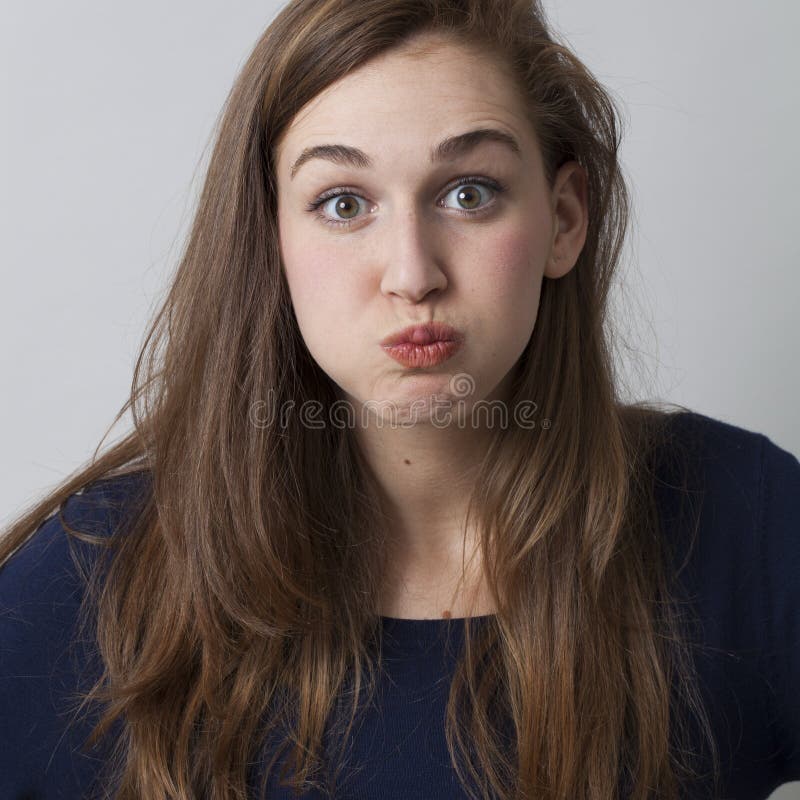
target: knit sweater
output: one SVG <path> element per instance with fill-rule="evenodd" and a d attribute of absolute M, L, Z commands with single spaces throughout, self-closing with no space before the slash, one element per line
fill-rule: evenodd
<path fill-rule="evenodd" d="M 696 539 L 690 552 L 684 545 L 691 535 L 676 512 L 687 495 L 676 487 L 681 482 L 668 457 L 657 465 L 656 497 L 665 536 L 675 537 L 677 558 L 684 561 L 677 583 L 703 637 L 693 652 L 700 688 L 721 759 L 721 798 L 761 800 L 783 783 L 800 779 L 800 546 L 800 461 L 764 435 L 695 413 L 679 413 L 672 418 L 673 445 L 686 451 L 693 469 L 691 496 L 698 509 Z M 84 587 L 58 514 L 49 517 L 0 570 L 0 799 L 26 800 L 89 797 L 106 755 L 102 745 L 85 754 L 80 748 L 96 717 L 68 726 L 71 692 L 90 687 L 101 673 L 101 662 L 89 639 L 76 639 L 78 610 Z M 399 619 L 382 617 L 383 665 L 375 701 L 352 729 L 335 795 L 338 799 L 438 800 L 466 798 L 451 764 L 444 733 L 445 705 L 462 635 L 463 619 Z M 134 475 L 97 482 L 68 500 L 63 511 L 68 524 L 99 534 L 111 533 L 140 496 L 141 482 Z M 260 753 L 247 776 L 254 799 L 269 753 Z M 292 790 L 278 785 L 277 768 L 272 768 L 266 797 L 289 800 Z M 698 780 L 691 797 L 708 797 L 709 785 Z M 477 628 L 492 622 L 490 614 L 470 621 Z M 328 796 L 311 789 L 300 796 L 309 800 Z M 700 759 L 701 772 L 712 766 Z"/>

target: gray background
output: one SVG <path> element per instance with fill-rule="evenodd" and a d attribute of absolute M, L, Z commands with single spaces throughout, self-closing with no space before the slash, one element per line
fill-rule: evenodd
<path fill-rule="evenodd" d="M 162 297 L 199 190 L 214 124 L 235 74 L 279 4 L 273 2 L 202 0 L 142 1 L 136 4 L 43 0 L 37 3 L 5 2 L 0 13 L 0 96 L 2 103 L 0 201 L 0 373 L 3 383 L 0 393 L 0 524 L 89 458 L 126 396 L 148 318 Z M 800 294 L 797 191 L 800 163 L 796 148 L 800 103 L 797 87 L 800 59 L 794 38 L 800 26 L 800 6 L 787 2 L 740 4 L 675 0 L 667 4 L 634 0 L 551 0 L 545 4 L 555 27 L 622 105 L 626 129 L 622 156 L 632 189 L 635 211 L 615 314 L 627 338 L 620 357 L 630 397 L 664 398 L 769 436 L 784 448 L 800 455 L 800 428 L 794 408 L 800 387 L 795 312 Z M 800 798 L 795 784 L 773 796 Z M 127 427 L 121 424 L 109 436 L 113 442 Z"/>

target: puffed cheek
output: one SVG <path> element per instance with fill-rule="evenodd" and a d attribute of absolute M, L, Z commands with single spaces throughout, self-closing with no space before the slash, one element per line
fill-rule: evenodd
<path fill-rule="evenodd" d="M 282 250 L 283 264 L 288 284 L 294 300 L 302 303 L 302 298 L 317 299 L 325 297 L 341 283 L 341 264 L 331 257 L 330 249 L 299 245 Z"/>
<path fill-rule="evenodd" d="M 544 266 L 542 262 L 545 257 L 542 247 L 529 232 L 513 230 L 495 235 L 483 250 L 482 262 L 484 276 L 502 293 L 523 291 L 527 288 L 535 287 L 543 272 Z"/>

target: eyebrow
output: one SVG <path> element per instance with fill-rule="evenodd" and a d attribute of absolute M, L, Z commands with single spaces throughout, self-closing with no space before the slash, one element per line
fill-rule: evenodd
<path fill-rule="evenodd" d="M 509 148 L 512 152 L 521 157 L 521 148 L 516 138 L 507 132 L 494 128 L 479 128 L 444 139 L 431 150 L 429 158 L 431 163 L 436 163 L 457 158 L 470 152 L 483 142 L 491 141 L 500 143 Z M 323 159 L 344 166 L 359 168 L 370 168 L 373 164 L 372 159 L 363 151 L 357 148 L 341 144 L 323 144 L 304 149 L 291 168 L 290 177 L 293 179 L 302 165 L 313 159 Z"/>

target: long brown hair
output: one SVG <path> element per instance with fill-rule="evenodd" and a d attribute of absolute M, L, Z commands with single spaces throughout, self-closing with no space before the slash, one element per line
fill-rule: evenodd
<path fill-rule="evenodd" d="M 299 334 L 281 264 L 277 227 L 275 146 L 298 110 L 330 84 L 375 56 L 423 31 L 438 31 L 493 55 L 515 79 L 541 146 L 549 182 L 567 160 L 579 161 L 588 175 L 589 229 L 577 266 L 559 280 L 544 278 L 535 330 L 519 363 L 512 403 L 532 399 L 550 426 L 501 427 L 481 466 L 469 509 L 480 522 L 483 563 L 497 612 L 479 632 L 467 634 L 447 705 L 447 743 L 460 779 L 472 797 L 609 800 L 624 783 L 632 798 L 677 797 L 681 781 L 693 773 L 684 756 L 672 685 L 709 731 L 695 684 L 653 496 L 652 455 L 666 438 L 669 411 L 620 401 L 607 308 L 628 222 L 629 198 L 618 158 L 620 117 L 611 97 L 579 59 L 552 35 L 538 1 L 526 0 L 292 0 L 261 36 L 228 96 L 194 222 L 167 298 L 154 320 L 135 369 L 131 396 L 114 421 L 131 411 L 135 429 L 17 519 L 0 541 L 0 565 L 73 493 L 100 479 L 131 472 L 148 475 L 146 503 L 111 539 L 71 530 L 70 535 L 114 551 L 88 579 L 82 615 L 93 620 L 104 671 L 78 710 L 99 702 L 103 711 L 92 741 L 120 730 L 107 778 L 118 800 L 206 797 L 222 800 L 246 797 L 246 764 L 270 736 L 292 721 L 284 740 L 297 787 L 321 782 L 323 729 L 342 690 L 349 686 L 353 700 L 341 748 L 364 699 L 374 689 L 380 650 L 378 604 L 386 560 L 379 490 L 345 426 L 305 427 L 291 414 L 279 425 L 254 424 L 252 411 L 269 396 L 275 408 L 336 399 L 335 387 L 311 358 Z M 499 733 L 502 718 L 510 725 L 510 742 Z"/>

